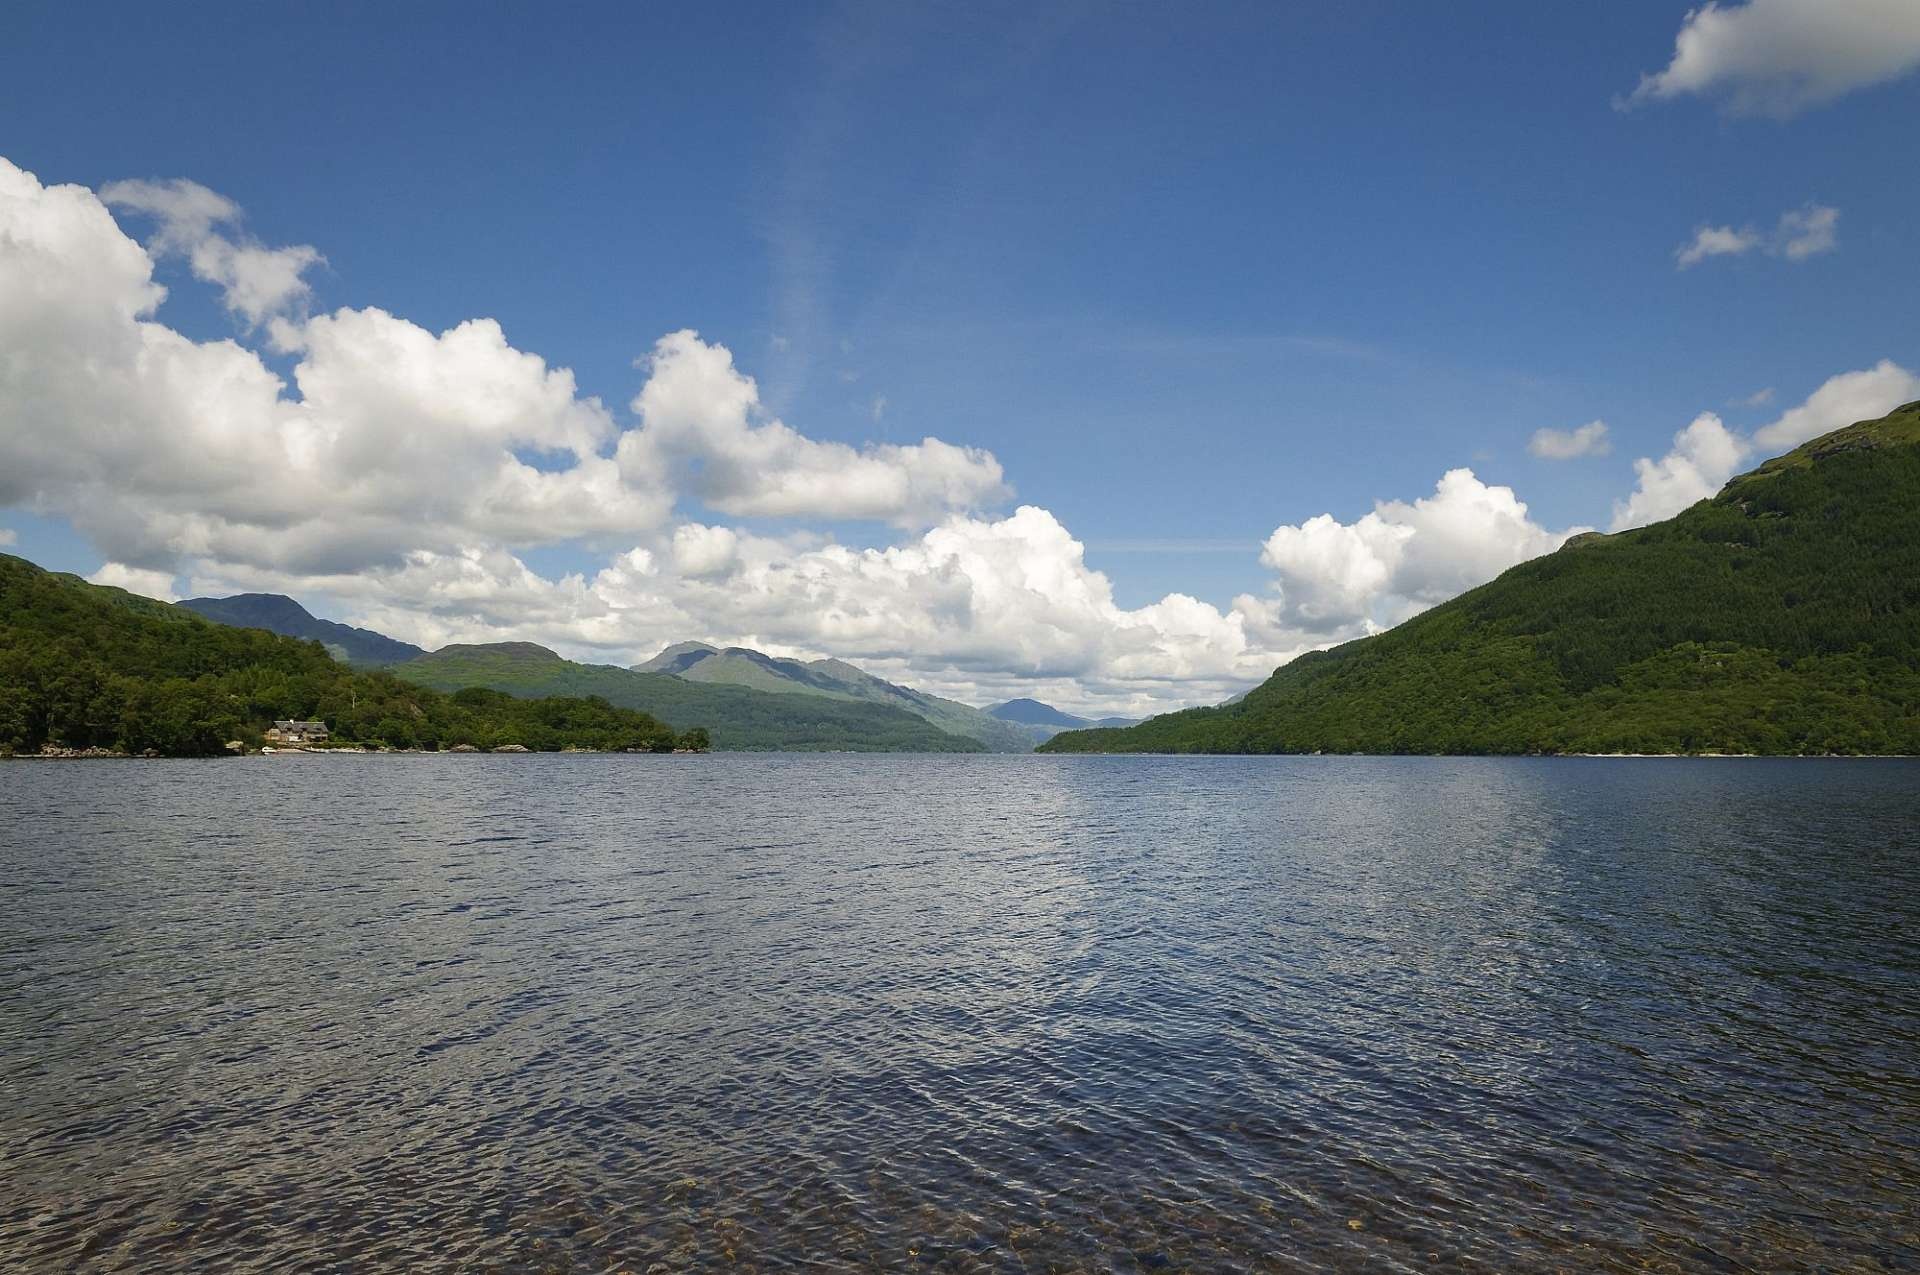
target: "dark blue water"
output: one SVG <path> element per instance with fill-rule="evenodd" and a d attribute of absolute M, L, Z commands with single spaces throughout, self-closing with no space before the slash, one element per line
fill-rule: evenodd
<path fill-rule="evenodd" d="M 0 764 L 0 1267 L 9 1270 L 1088 1270 L 1864 1271 L 1920 1269 L 1920 764 L 1897 761 L 710 757 L 310 757 L 190 762 Z"/>

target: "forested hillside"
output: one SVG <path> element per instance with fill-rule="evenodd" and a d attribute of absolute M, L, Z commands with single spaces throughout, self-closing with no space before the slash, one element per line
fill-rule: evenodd
<path fill-rule="evenodd" d="M 450 696 L 376 672 L 358 672 L 335 661 L 319 643 L 214 623 L 183 609 L 45 570 L 17 557 L 0 554 L 0 752 L 35 752 L 48 745 L 181 755 L 219 755 L 232 740 L 258 744 L 261 732 L 275 718 L 318 718 L 328 723 L 336 740 L 406 747 L 518 744 L 537 751 L 567 747 L 671 749 L 677 739 L 671 729 L 650 715 L 583 698 L 524 700 L 482 690 Z"/>
<path fill-rule="evenodd" d="M 1380 635 L 1299 658 L 1236 704 L 1156 717 L 1132 729 L 1070 732 L 1056 737 L 1042 751 L 1497 753 L 1594 752 L 1920 753 L 1920 402 L 1882 418 L 1833 432 L 1732 481 L 1720 493 L 1665 522 L 1616 535 L 1588 535 Z"/>

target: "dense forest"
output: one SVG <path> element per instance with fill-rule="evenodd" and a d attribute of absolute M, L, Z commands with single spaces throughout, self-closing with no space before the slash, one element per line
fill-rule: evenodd
<path fill-rule="evenodd" d="M 572 662 L 543 647 L 528 643 L 452 645 L 392 668 L 395 675 L 442 691 L 480 686 L 521 696 L 597 696 L 613 704 L 640 709 L 674 724 L 700 722 L 710 729 L 715 747 L 724 750 L 983 752 L 981 741 L 941 730 L 918 716 L 895 707 L 818 695 L 774 692 L 734 685 L 692 682 L 670 674 Z"/>
<path fill-rule="evenodd" d="M 1296 659 L 1237 704 L 1159 716 L 1131 729 L 1068 732 L 1042 747 L 1051 752 L 1678 753 L 1920 753 L 1920 402 L 1882 418 L 1828 434 L 1729 483 L 1719 494 L 1662 523 L 1613 535 L 1590 534 L 1384 633 Z"/>
<path fill-rule="evenodd" d="M 324 719 L 338 743 L 430 748 L 516 744 L 535 751 L 577 748 L 661 751 L 704 744 L 704 731 L 691 728 L 683 738 L 653 716 L 591 698 L 522 699 L 481 688 L 447 695 L 376 671 L 356 671 L 335 661 L 319 643 L 213 623 L 183 609 L 42 569 L 17 557 L 0 554 L 0 752 L 31 753 L 48 746 L 110 749 L 176 756 L 217 755 L 233 740 L 257 746 L 263 729 L 277 717 Z"/>

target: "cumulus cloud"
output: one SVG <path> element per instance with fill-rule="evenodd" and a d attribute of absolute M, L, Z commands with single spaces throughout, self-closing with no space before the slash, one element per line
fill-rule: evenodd
<path fill-rule="evenodd" d="M 1920 377 L 1887 359 L 1871 368 L 1840 374 L 1823 383 L 1804 403 L 1783 413 L 1778 419 L 1754 432 L 1754 443 L 1770 452 L 1787 450 L 1820 435 L 1862 420 L 1876 419 L 1907 402 L 1920 399 Z"/>
<path fill-rule="evenodd" d="M 254 326 L 304 306 L 312 295 L 304 272 L 325 259 L 310 245 L 269 248 L 246 236 L 236 241 L 217 231 L 216 226 L 237 224 L 243 214 L 235 203 L 195 182 L 118 181 L 101 187 L 100 198 L 108 205 L 154 218 L 157 228 L 150 247 L 159 253 L 185 256 L 195 277 L 221 287 L 226 306 Z"/>
<path fill-rule="evenodd" d="M 631 405 L 644 427 L 623 441 L 623 465 L 670 472 L 693 489 L 707 506 L 729 515 L 883 520 L 904 526 L 925 526 L 952 510 L 974 509 L 1003 500 L 1009 493 L 1000 464 L 990 453 L 929 438 L 910 446 L 885 444 L 856 449 L 848 444 L 807 438 L 777 419 L 764 417 L 756 381 L 737 370 L 726 347 L 702 342 L 696 333 L 683 330 L 661 338 L 648 362 L 649 378 Z"/>
<path fill-rule="evenodd" d="M 1537 524 L 1511 488 L 1484 484 L 1469 468 L 1446 472 L 1432 495 L 1412 502 L 1386 501 L 1353 523 L 1341 523 L 1328 514 L 1276 529 L 1265 543 L 1260 560 L 1277 574 L 1278 619 L 1310 632 L 1335 633 L 1382 628 L 1488 580 L 1514 564 L 1553 550 L 1583 527 L 1555 533 Z"/>
<path fill-rule="evenodd" d="M 1729 113 L 1787 117 L 1852 91 L 1892 80 L 1920 66 L 1920 7 L 1911 0 L 1751 0 L 1743 5 L 1710 2 L 1688 13 L 1677 36 L 1673 58 L 1664 70 L 1644 76 L 1635 91 L 1615 104 L 1622 109 L 1691 94 L 1717 98 Z"/>
<path fill-rule="evenodd" d="M 174 589 L 175 576 L 169 571 L 138 568 L 115 562 L 108 562 L 87 577 L 93 583 L 120 588 L 130 592 L 168 602 L 178 601 L 180 596 Z"/>
<path fill-rule="evenodd" d="M 0 527 L 0 547 L 12 546 L 17 541 L 17 533 L 10 528 Z"/>
<path fill-rule="evenodd" d="M 1713 413 L 1703 413 L 1675 436 L 1670 451 L 1659 460 L 1644 458 L 1635 460 L 1636 488 L 1628 498 L 1615 504 L 1611 530 L 1618 531 L 1665 519 L 1714 494 L 1736 472 L 1747 453 L 1747 445 Z"/>
<path fill-rule="evenodd" d="M 1538 458 L 1552 460 L 1567 460 L 1587 456 L 1604 456 L 1611 451 L 1607 425 L 1602 421 L 1596 420 L 1569 430 L 1542 428 L 1534 433 L 1528 443 L 1528 452 Z"/>
<path fill-rule="evenodd" d="M 389 564 L 415 549 L 444 553 L 477 544 L 526 545 L 635 534 L 668 524 L 678 495 L 689 491 L 725 514 L 879 519 L 920 526 L 998 498 L 1005 488 L 998 462 L 988 453 L 927 438 L 915 446 L 856 447 L 810 440 L 777 420 L 760 420 L 757 391 L 722 348 L 681 332 L 662 339 L 635 405 L 641 426 L 625 429 L 599 400 L 579 394 L 571 372 L 511 346 L 497 321 L 475 318 L 437 334 L 377 308 L 274 320 L 275 342 L 297 356 L 290 389 L 255 353 L 234 341 L 194 342 L 152 317 L 164 298 L 149 252 L 122 232 L 101 200 L 80 186 L 47 186 L 0 159 L 0 345 L 13 357 L 0 361 L 0 501 L 65 513 L 115 561 L 156 568 L 187 557 L 320 573 Z M 126 183 L 110 188 L 119 203 L 157 217 L 156 251 L 192 249 L 238 215 L 231 202 L 193 183 Z"/>
<path fill-rule="evenodd" d="M 1767 255 L 1797 262 L 1835 250 L 1840 211 L 1832 206 L 1810 204 L 1804 208 L 1783 213 L 1771 232 L 1762 232 L 1751 227 L 1742 228 L 1702 226 L 1696 229 L 1693 238 L 1675 250 L 1677 268 L 1686 270 L 1712 257 L 1742 255 L 1757 250 Z"/>
<path fill-rule="evenodd" d="M 1225 610 L 1177 592 L 1141 608 L 1120 607 L 1107 576 L 1086 563 L 1084 548 L 1048 511 L 1027 505 L 1004 517 L 954 516 L 898 544 L 869 548 L 690 523 L 653 533 L 591 574 L 544 579 L 510 551 L 495 549 L 415 554 L 393 567 L 330 577 L 225 568 L 195 574 L 195 592 L 303 589 L 347 600 L 352 620 L 430 647 L 452 641 L 533 640 L 600 662 L 633 663 L 688 637 L 794 655 L 838 655 L 924 688 L 978 702 L 1038 693 L 1069 705 L 1145 713 L 1218 700 L 1265 677 L 1276 665 L 1326 639 L 1278 627 L 1263 602 L 1244 596 Z"/>

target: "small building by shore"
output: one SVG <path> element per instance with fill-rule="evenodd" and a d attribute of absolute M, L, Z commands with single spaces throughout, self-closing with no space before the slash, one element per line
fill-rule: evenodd
<path fill-rule="evenodd" d="M 301 744 L 323 742 L 330 738 L 330 731 L 323 721 L 308 721 L 287 719 L 275 721 L 265 733 L 265 739 L 271 742 L 285 744 Z"/>

